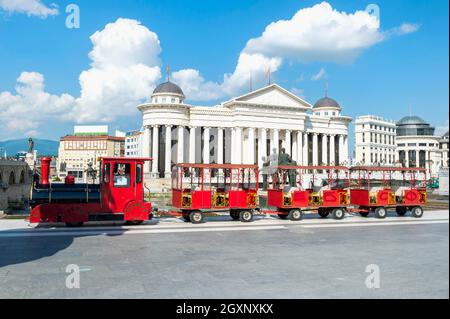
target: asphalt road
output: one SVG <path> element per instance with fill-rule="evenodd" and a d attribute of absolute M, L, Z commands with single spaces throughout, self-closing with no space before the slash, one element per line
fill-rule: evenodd
<path fill-rule="evenodd" d="M 308 216 L 301 222 L 282 221 L 276 218 L 262 218 L 248 224 L 230 221 L 221 217 L 211 218 L 206 224 L 194 225 L 184 223 L 177 219 L 156 220 L 140 226 L 125 226 L 107 224 L 77 228 L 53 227 L 29 227 L 25 221 L 0 220 L 0 298 L 449 298 L 449 211 L 425 212 L 424 218 L 398 217 L 394 214 L 383 220 L 352 215 L 341 221 L 331 219 L 321 220 L 314 216 Z M 79 266 L 80 288 L 66 288 L 67 267 L 70 263 Z"/>

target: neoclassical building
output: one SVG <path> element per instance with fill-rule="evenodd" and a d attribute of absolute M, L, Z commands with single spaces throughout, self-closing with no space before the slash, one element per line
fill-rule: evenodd
<path fill-rule="evenodd" d="M 411 115 L 404 117 L 397 122 L 397 134 L 396 139 L 399 162 L 404 166 L 409 167 L 418 167 L 427 168 L 430 175 L 434 176 L 438 173 L 439 169 L 442 165 L 442 151 L 439 146 L 440 146 L 441 137 L 434 135 L 436 129 L 420 117 Z"/>
<path fill-rule="evenodd" d="M 336 101 L 326 96 L 313 105 L 275 83 L 210 107 L 189 105 L 184 102 L 186 98 L 181 88 L 168 80 L 156 87 L 149 102 L 137 106 L 143 116 L 142 156 L 153 157 L 153 162 L 146 167 L 146 176 L 157 178 L 169 177 L 174 164 L 183 162 L 190 163 L 210 163 L 257 164 L 261 167 L 264 161 L 272 154 L 278 154 L 282 148 L 300 165 L 347 164 L 349 160 L 348 143 L 348 128 L 352 118 L 341 114 L 341 107 Z"/>

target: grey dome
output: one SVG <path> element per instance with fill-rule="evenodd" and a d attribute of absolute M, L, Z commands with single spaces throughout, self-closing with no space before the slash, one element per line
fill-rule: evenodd
<path fill-rule="evenodd" d="M 406 116 L 401 119 L 396 123 L 397 129 L 397 136 L 430 136 L 434 135 L 435 128 L 431 126 L 421 118 L 417 116 Z"/>
<path fill-rule="evenodd" d="M 169 81 L 166 82 L 158 85 L 153 92 L 153 94 L 160 93 L 169 93 L 182 95 L 184 98 L 184 94 L 181 88 L 177 85 Z"/>
<path fill-rule="evenodd" d="M 428 123 L 426 122 L 421 118 L 417 116 L 407 116 L 405 117 L 404 117 L 397 122 L 397 125 L 427 125 Z"/>
<path fill-rule="evenodd" d="M 319 100 L 314 104 L 313 108 L 332 107 L 341 109 L 339 108 L 341 108 L 337 101 L 333 99 L 328 97 L 324 97 Z"/>

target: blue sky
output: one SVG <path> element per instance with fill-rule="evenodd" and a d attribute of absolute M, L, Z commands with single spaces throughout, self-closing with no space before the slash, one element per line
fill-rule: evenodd
<path fill-rule="evenodd" d="M 5 92 L 16 95 L 17 78 L 25 71 L 42 74 L 46 92 L 59 97 L 63 94 L 69 95 L 67 106 L 80 96 L 80 73 L 89 69 L 93 61 L 88 55 L 94 45 L 89 37 L 97 31 L 103 30 L 108 23 L 113 23 L 119 18 L 135 19 L 157 36 L 160 42 L 159 67 L 163 75 L 167 63 L 174 72 L 184 69 L 197 69 L 206 82 L 221 83 L 225 74 L 234 72 L 240 54 L 250 39 L 259 37 L 270 23 L 283 19 L 288 20 L 299 10 L 314 6 L 318 1 L 259 0 L 237 1 L 226 0 L 206 1 L 147 1 L 141 0 L 129 1 L 39 1 L 50 8 L 50 2 L 57 3 L 59 13 L 45 17 L 2 9 L 0 0 L 0 92 L 5 100 L 0 100 L 0 125 L 3 125 L 0 140 L 25 137 L 30 134 L 36 137 L 54 139 L 71 132 L 76 119 L 63 117 L 67 109 L 59 116 L 40 117 L 39 105 L 28 114 L 39 119 L 39 124 L 28 123 L 25 127 L 10 124 L 6 117 L 16 117 L 17 122 L 24 118 L 24 112 L 2 111 L 12 98 L 6 100 Z M 380 9 L 380 31 L 392 30 L 405 23 L 417 26 L 417 30 L 408 34 L 392 36 L 366 48 L 352 61 L 346 63 L 322 60 L 303 62 L 291 57 L 285 58 L 272 76 L 278 84 L 299 94 L 312 104 L 324 95 L 325 77 L 329 83 L 329 95 L 342 104 L 344 114 L 354 117 L 366 114 L 374 114 L 395 120 L 411 113 L 421 116 L 442 131 L 448 125 L 449 85 L 448 0 L 421 1 L 328 1 L 335 11 L 351 13 L 365 9 L 368 4 L 376 3 Z M 109 121 L 111 129 L 131 130 L 141 126 L 141 119 L 132 102 L 124 108 L 111 107 L 112 112 L 121 111 Z M 65 28 L 65 7 L 70 3 L 76 3 L 80 9 L 80 29 Z M 211 105 L 227 99 L 226 92 L 219 96 L 212 96 L 210 100 L 190 101 L 194 104 Z M 311 80 L 323 68 L 326 76 L 317 81 Z M 41 81 L 35 76 L 28 76 L 26 82 Z M 82 123 L 92 124 L 99 122 L 86 120 Z"/>

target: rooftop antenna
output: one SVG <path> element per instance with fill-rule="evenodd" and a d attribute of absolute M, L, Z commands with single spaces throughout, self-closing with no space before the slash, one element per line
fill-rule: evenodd
<path fill-rule="evenodd" d="M 326 80 L 325 83 L 325 97 L 328 97 L 328 80 Z"/>
<path fill-rule="evenodd" d="M 409 109 L 409 116 L 412 116 L 412 107 L 410 102 Z"/>
<path fill-rule="evenodd" d="M 268 84 L 269 86 L 271 83 L 271 70 L 270 65 L 267 70 Z"/>
<path fill-rule="evenodd" d="M 252 73 L 250 70 L 250 92 L 252 92 Z"/>
<path fill-rule="evenodd" d="M 167 65 L 166 70 L 167 80 L 169 83 L 170 79 L 170 65 Z"/>

